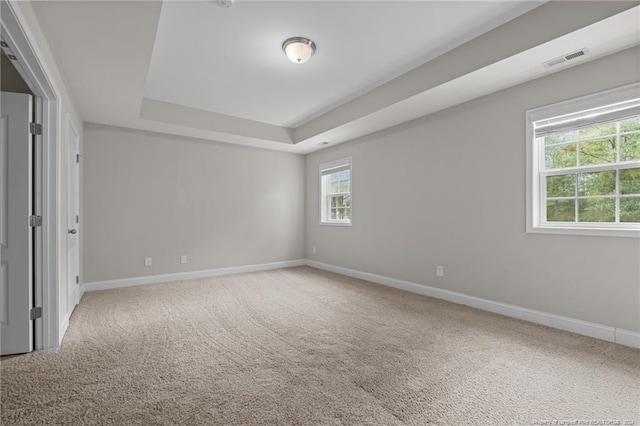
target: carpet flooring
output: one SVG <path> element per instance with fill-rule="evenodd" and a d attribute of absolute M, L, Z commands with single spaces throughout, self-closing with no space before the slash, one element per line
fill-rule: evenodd
<path fill-rule="evenodd" d="M 225 425 L 375 425 L 612 424 L 640 424 L 640 351 L 306 267 L 302 267 L 87 293 L 73 314 L 61 351 L 2 358 L 1 363 L 1 424 Z"/>

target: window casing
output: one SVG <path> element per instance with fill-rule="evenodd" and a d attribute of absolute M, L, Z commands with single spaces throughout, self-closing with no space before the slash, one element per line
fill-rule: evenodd
<path fill-rule="evenodd" d="M 352 219 L 352 164 L 351 157 L 349 157 L 320 165 L 320 223 L 329 225 L 350 226 Z"/>
<path fill-rule="evenodd" d="M 640 83 L 623 87 L 527 112 L 527 232 L 640 237 Z"/>

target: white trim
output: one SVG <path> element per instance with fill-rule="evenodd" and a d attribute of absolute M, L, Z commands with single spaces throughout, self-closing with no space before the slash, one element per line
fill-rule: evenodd
<path fill-rule="evenodd" d="M 159 283 L 220 276 L 227 275 L 293 267 L 300 266 L 304 266 L 308 263 L 306 259 L 299 259 L 297 260 L 285 261 L 269 263 L 220 268 L 216 269 L 176 273 L 141 277 L 91 282 L 85 283 L 82 288 L 82 295 L 85 292 L 136 286 Z"/>
<path fill-rule="evenodd" d="M 351 166 L 352 158 L 353 157 L 346 157 L 344 158 L 327 162 L 323 163 L 319 166 L 321 172 L 325 170 L 335 169 L 343 166 L 347 166 L 347 165 Z"/>
<path fill-rule="evenodd" d="M 605 105 L 609 105 L 616 104 L 640 97 L 640 83 L 635 83 L 591 94 L 577 98 L 563 101 L 553 104 L 532 109 L 527 112 L 531 117 L 532 121 L 540 121 L 562 116 L 573 113 L 585 111 Z"/>
<path fill-rule="evenodd" d="M 67 136 L 66 140 L 67 150 L 67 186 L 66 190 L 67 198 L 67 217 L 63 219 L 65 225 L 64 229 L 68 230 L 70 215 L 76 216 L 71 211 L 72 202 L 71 197 L 75 197 L 77 202 L 80 203 L 80 180 L 78 160 L 76 158 L 80 151 L 80 137 L 70 113 L 66 113 L 66 118 Z M 69 246 L 67 243 L 67 263 L 66 267 L 67 275 L 67 314 L 70 316 L 78 302 L 78 287 L 79 283 L 76 283 L 74 274 L 70 274 L 73 264 L 73 260 L 69 252 Z M 76 242 L 77 266 L 77 275 L 79 278 L 80 272 L 80 227 L 79 223 L 74 223 L 73 226 L 78 233 Z M 70 186 L 72 179 L 76 181 L 76 185 L 77 197 L 70 193 Z M 77 209 L 78 215 L 80 206 L 78 204 Z M 70 143 L 73 138 L 74 144 Z M 65 235 L 68 242 L 68 235 Z"/>
<path fill-rule="evenodd" d="M 621 329 L 616 329 L 615 338 L 615 343 L 627 346 L 636 348 L 640 348 L 640 333 Z"/>
<path fill-rule="evenodd" d="M 542 200 L 545 189 L 539 180 L 543 166 L 544 159 L 540 151 L 536 149 L 534 130 L 534 122 L 545 120 L 602 106 L 616 104 L 640 97 L 640 83 L 634 83 L 628 85 L 538 108 L 527 111 L 525 115 L 526 121 L 526 233 L 596 236 L 629 237 L 640 238 L 640 226 L 633 224 L 599 224 L 577 223 L 546 223 L 542 218 L 543 205 Z M 637 162 L 629 162 L 629 164 L 614 163 L 614 165 L 579 167 L 550 171 L 545 173 L 551 175 L 567 171 L 576 172 L 583 170 L 607 170 L 637 166 Z"/>
<path fill-rule="evenodd" d="M 315 261 L 308 260 L 307 265 L 315 268 L 332 272 L 419 294 L 460 304 L 514 318 L 611 342 L 640 349 L 640 333 L 625 330 L 535 310 L 509 304 L 502 303 L 415 283 L 341 267 Z"/>
<path fill-rule="evenodd" d="M 80 300 L 83 296 L 85 291 L 96 291 L 159 283 L 251 272 L 300 266 L 307 266 L 352 277 L 422 295 L 452 302 L 530 322 L 635 348 L 640 348 L 640 333 L 553 314 L 504 303 L 493 301 L 429 286 L 341 267 L 306 259 L 214 269 L 207 270 L 114 280 L 93 282 L 83 284 L 80 291 Z M 61 337 L 66 327 L 63 322 L 61 329 Z"/>
<path fill-rule="evenodd" d="M 36 282 L 36 290 L 41 296 L 43 311 L 42 325 L 36 324 L 35 350 L 55 349 L 59 346 L 59 316 L 58 285 L 59 275 L 58 254 L 60 205 L 58 201 L 60 174 L 59 166 L 60 162 L 61 120 L 61 102 L 58 87 L 50 77 L 51 73 L 45 62 L 41 59 L 43 55 L 37 45 L 32 42 L 35 38 L 29 29 L 26 20 L 21 11 L 17 1 L 0 1 L 1 14 L 2 18 L 0 22 L 3 37 L 16 57 L 19 65 L 18 69 L 34 94 L 42 98 L 42 117 L 43 121 L 42 148 L 42 256 L 41 285 Z"/>
<path fill-rule="evenodd" d="M 70 315 L 67 314 L 60 325 L 59 332 L 59 336 L 58 347 L 62 346 L 62 341 L 67 330 L 69 325 Z"/>
<path fill-rule="evenodd" d="M 341 159 L 323 163 L 319 165 L 319 181 L 320 207 L 319 224 L 321 225 L 336 226 L 352 226 L 353 218 L 353 164 L 352 157 L 350 156 Z M 344 166 L 348 166 L 350 172 L 349 189 L 348 194 L 351 200 L 350 213 L 350 218 L 347 220 L 333 220 L 328 218 L 330 208 L 327 203 L 328 194 L 327 193 L 328 190 L 326 186 L 327 180 L 324 179 L 323 172 L 327 170 L 335 169 Z"/>

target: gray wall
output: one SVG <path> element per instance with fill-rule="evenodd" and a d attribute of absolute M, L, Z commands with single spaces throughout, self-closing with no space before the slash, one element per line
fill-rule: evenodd
<path fill-rule="evenodd" d="M 381 275 L 428 285 L 479 297 L 634 331 L 640 331 L 640 241 L 634 238 L 535 235 L 525 233 L 525 110 L 637 81 L 640 75 L 640 49 L 635 48 L 493 94 L 364 138 L 308 155 L 306 159 L 306 252 L 309 259 Z M 353 156 L 353 227 L 319 226 L 319 163 Z M 436 265 L 445 265 L 445 278 L 436 278 Z"/>
<path fill-rule="evenodd" d="M 304 258 L 304 158 L 299 155 L 243 147 L 227 144 L 218 144 L 110 127 L 86 124 L 84 136 L 84 229 L 85 235 L 84 282 L 88 282 L 282 261 Z M 148 256 L 153 258 L 153 267 L 145 267 L 143 259 Z M 185 266 L 179 263 L 181 254 L 189 257 Z"/>

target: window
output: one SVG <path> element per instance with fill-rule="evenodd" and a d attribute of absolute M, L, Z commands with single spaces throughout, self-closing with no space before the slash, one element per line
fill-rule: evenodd
<path fill-rule="evenodd" d="M 528 135 L 527 148 L 527 232 L 533 232 L 640 237 L 640 83 L 527 112 Z"/>
<path fill-rule="evenodd" d="M 352 217 L 352 199 L 351 168 L 352 170 L 351 157 L 320 165 L 320 190 L 321 198 L 320 203 L 321 207 L 320 224 L 343 225 L 350 225 Z"/>

